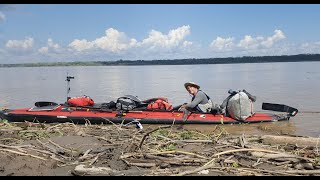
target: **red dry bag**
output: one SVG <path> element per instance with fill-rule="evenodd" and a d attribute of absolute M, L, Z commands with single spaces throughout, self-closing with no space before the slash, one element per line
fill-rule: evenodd
<path fill-rule="evenodd" d="M 84 95 L 85 96 L 79 97 L 75 97 L 71 98 L 67 101 L 68 103 L 69 104 L 75 106 L 93 106 L 94 104 L 94 100 L 89 97 Z"/>

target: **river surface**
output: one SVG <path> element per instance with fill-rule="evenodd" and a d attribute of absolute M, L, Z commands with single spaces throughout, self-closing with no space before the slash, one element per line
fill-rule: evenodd
<path fill-rule="evenodd" d="M 299 113 L 289 121 L 257 124 L 231 125 L 220 125 L 230 131 L 237 133 L 248 133 L 252 134 L 270 131 L 277 133 L 286 133 L 304 136 L 320 137 L 320 97 L 319 93 L 320 87 L 320 62 L 283 62 L 279 63 L 254 63 L 232 64 L 192 65 L 170 65 L 148 66 L 91 66 L 69 67 L 31 67 L 9 68 L 0 68 L 0 108 L 9 108 L 31 107 L 37 101 L 52 101 L 60 103 L 66 102 L 68 86 L 70 88 L 69 97 L 88 95 L 96 102 L 105 102 L 114 101 L 119 97 L 126 94 L 138 96 L 141 100 L 156 97 L 167 97 L 174 106 L 190 101 L 191 98 L 183 86 L 184 82 L 193 81 L 199 84 L 203 90 L 212 98 L 215 103 L 220 104 L 228 95 L 227 90 L 232 89 L 237 90 L 244 89 L 256 96 L 257 100 L 254 104 L 254 111 L 259 112 L 263 111 L 261 107 L 262 102 L 284 104 L 298 109 Z M 199 125 L 190 125 L 189 127 L 204 131 L 214 131 L 217 126 Z M 76 77 L 68 83 L 65 79 L 67 75 Z"/>

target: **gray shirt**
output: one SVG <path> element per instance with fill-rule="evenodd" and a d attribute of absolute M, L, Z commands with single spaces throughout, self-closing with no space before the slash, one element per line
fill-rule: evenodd
<path fill-rule="evenodd" d="M 198 90 L 198 91 L 191 103 L 188 103 L 186 106 L 186 107 L 194 109 L 192 108 L 196 107 L 199 104 L 204 104 L 208 103 L 208 99 L 209 100 L 204 92 L 200 90 Z"/>

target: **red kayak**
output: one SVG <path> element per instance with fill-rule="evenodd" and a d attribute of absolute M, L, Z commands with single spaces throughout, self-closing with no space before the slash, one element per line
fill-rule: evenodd
<path fill-rule="evenodd" d="M 58 104 L 54 102 L 40 101 L 36 102 L 34 107 L 28 108 L 6 110 L 0 111 L 0 118 L 5 119 L 11 122 L 22 122 L 27 121 L 45 123 L 62 123 L 69 122 L 83 124 L 89 121 L 93 124 L 112 123 L 133 123 L 138 122 L 144 124 L 228 124 L 252 123 L 288 120 L 297 114 L 298 110 L 289 106 L 281 104 L 262 103 L 262 109 L 283 112 L 287 112 L 282 114 L 264 113 L 256 113 L 244 120 L 240 120 L 234 119 L 226 115 L 209 113 L 200 113 L 192 112 L 187 116 L 186 120 L 183 119 L 184 113 L 173 108 L 171 104 L 168 103 L 168 99 L 163 97 L 153 98 L 142 101 L 135 96 L 129 95 L 118 98 L 116 105 L 111 103 L 105 103 L 99 104 L 94 102 L 89 96 L 70 98 L 69 95 L 70 88 L 69 81 L 75 77 L 67 75 L 67 87 L 68 91 L 67 96 L 67 102 L 63 104 Z M 137 104 L 145 109 L 136 109 L 136 104 Z M 115 110 L 117 109 L 127 109 L 125 110 Z M 153 104 L 154 102 L 158 104 Z"/>
<path fill-rule="evenodd" d="M 133 121 L 142 123 L 143 124 L 173 124 L 171 123 L 180 124 L 228 124 L 251 123 L 268 122 L 288 120 L 292 117 L 295 116 L 298 110 L 289 106 L 279 104 L 263 103 L 262 109 L 284 112 L 288 112 L 286 113 L 277 114 L 271 113 L 257 113 L 243 121 L 238 120 L 218 114 L 204 113 L 199 113 L 193 112 L 188 116 L 186 121 L 183 121 L 183 112 L 174 110 L 169 111 L 151 110 L 142 110 L 120 111 L 100 108 L 86 107 L 74 107 L 66 106 L 63 104 L 50 103 L 43 106 L 37 106 L 30 108 L 26 108 L 7 110 L 0 111 L 0 118 L 13 122 L 22 122 L 26 121 L 46 123 L 60 123 L 71 122 L 77 124 L 83 124 L 89 121 L 93 124 L 119 123 L 128 123 Z"/>

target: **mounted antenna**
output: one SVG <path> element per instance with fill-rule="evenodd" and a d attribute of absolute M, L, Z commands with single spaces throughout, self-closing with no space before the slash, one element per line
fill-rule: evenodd
<path fill-rule="evenodd" d="M 69 76 L 67 72 L 66 82 L 67 80 L 67 101 L 72 97 L 69 96 L 70 88 L 70 80 L 75 78 L 73 76 Z"/>

